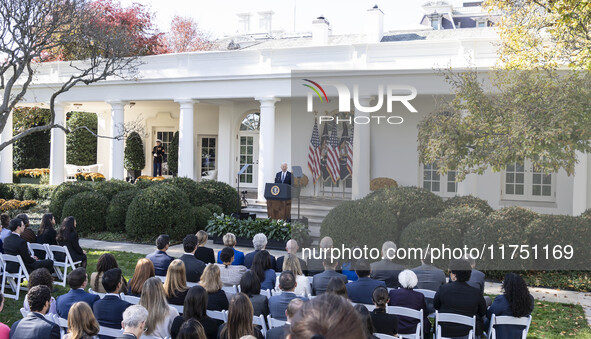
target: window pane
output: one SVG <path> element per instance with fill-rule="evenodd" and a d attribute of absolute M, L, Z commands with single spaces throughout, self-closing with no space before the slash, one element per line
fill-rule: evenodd
<path fill-rule="evenodd" d="M 551 175 L 549 174 L 544 174 L 543 177 L 543 184 L 548 185 L 552 184 L 551 183 Z"/>
<path fill-rule="evenodd" d="M 511 165 L 507 165 L 506 171 L 509 172 L 514 172 L 515 168 L 515 165 L 513 164 L 509 164 Z"/>
<path fill-rule="evenodd" d="M 524 193 L 524 185 L 520 184 L 516 185 L 515 186 L 515 194 L 518 195 L 523 195 Z"/>
<path fill-rule="evenodd" d="M 524 172 L 524 165 L 522 164 L 516 163 L 516 170 L 514 171 L 519 172 Z"/>
<path fill-rule="evenodd" d="M 448 182 L 447 188 L 447 192 L 451 193 L 455 193 L 456 191 L 456 186 L 455 182 Z"/>
<path fill-rule="evenodd" d="M 506 173 L 506 182 L 509 183 L 514 183 L 515 181 L 515 177 L 514 173 Z"/>
<path fill-rule="evenodd" d="M 551 186 L 542 186 L 542 195 L 545 196 L 551 196 Z"/>
<path fill-rule="evenodd" d="M 506 193 L 509 194 L 514 194 L 514 185 L 510 184 L 507 184 L 506 187 Z"/>
<path fill-rule="evenodd" d="M 532 195 L 536 196 L 540 196 L 541 192 L 541 186 L 537 185 L 534 185 L 532 188 Z"/>
<path fill-rule="evenodd" d="M 533 176 L 533 184 L 539 184 L 537 185 L 541 184 L 541 174 L 537 173 L 534 173 Z"/>
<path fill-rule="evenodd" d="M 439 192 L 440 188 L 440 183 L 438 182 L 432 182 L 432 191 L 437 192 Z"/>
<path fill-rule="evenodd" d="M 517 173 L 515 176 L 515 182 L 518 183 L 524 183 L 524 174 L 522 173 Z"/>

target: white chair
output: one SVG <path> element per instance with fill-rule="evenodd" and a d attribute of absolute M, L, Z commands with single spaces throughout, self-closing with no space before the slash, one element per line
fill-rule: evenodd
<path fill-rule="evenodd" d="M 101 299 L 105 297 L 104 296 L 107 294 L 105 293 L 100 293 L 93 290 L 91 289 L 93 288 L 89 288 L 88 291 L 89 293 L 99 295 L 99 296 Z"/>
<path fill-rule="evenodd" d="M 410 308 L 395 306 L 386 306 L 387 313 L 399 316 L 403 316 L 419 320 L 419 322 L 417 325 L 416 332 L 413 334 L 399 334 L 399 338 L 418 339 L 424 338 L 423 331 L 424 322 L 423 317 L 423 311 L 422 309 L 418 311 Z"/>
<path fill-rule="evenodd" d="M 355 303 L 352 304 L 355 305 L 361 305 L 365 306 L 368 310 L 368 311 L 372 312 L 375 308 L 375 305 L 371 304 Z"/>
<path fill-rule="evenodd" d="M 217 319 L 222 321 L 227 322 L 227 313 L 223 311 L 217 311 L 207 310 L 206 312 L 207 316 L 213 319 Z"/>
<path fill-rule="evenodd" d="M 179 314 L 183 314 L 184 310 L 184 306 L 182 305 L 178 305 L 170 304 L 168 305 L 174 308 L 178 311 Z"/>
<path fill-rule="evenodd" d="M 269 298 L 273 295 L 271 295 L 271 290 L 260 290 L 260 294 L 263 295 L 264 295 L 268 298 Z"/>
<path fill-rule="evenodd" d="M 307 276 L 308 281 L 311 287 L 312 285 L 313 287 L 313 276 Z"/>
<path fill-rule="evenodd" d="M 200 285 L 198 284 L 200 283 L 190 282 L 185 283 L 188 285 L 186 286 L 190 288 L 192 287 Z"/>
<path fill-rule="evenodd" d="M 108 336 L 116 338 L 122 335 L 123 331 L 122 329 L 116 329 L 103 326 L 101 326 L 100 325 L 99 336 Z"/>
<path fill-rule="evenodd" d="M 254 316 L 253 319 L 253 323 L 254 325 L 258 325 L 261 327 L 261 331 L 264 337 L 266 337 L 267 330 L 267 326 L 263 315 L 258 315 L 260 316 Z"/>
<path fill-rule="evenodd" d="M 426 299 L 434 299 L 436 292 L 431 290 L 421 289 L 412 289 L 415 291 L 423 294 Z"/>
<path fill-rule="evenodd" d="M 401 337 L 396 337 L 389 335 L 381 333 L 374 333 L 373 335 L 378 338 L 381 339 L 396 339 Z"/>
<path fill-rule="evenodd" d="M 207 171 L 205 175 L 202 175 L 201 179 L 204 180 L 217 180 L 217 170 L 209 170 L 211 171 Z"/>
<path fill-rule="evenodd" d="M 67 246 L 47 245 L 48 252 L 51 260 L 53 261 L 55 272 L 59 280 L 57 283 L 65 287 L 68 273 L 68 268 L 71 268 L 72 270 L 76 269 L 76 265 L 80 265 L 81 261 L 74 262 L 68 250 Z M 56 253 L 60 253 L 64 254 L 64 261 L 57 261 L 55 255 Z"/>
<path fill-rule="evenodd" d="M 57 315 L 53 315 L 54 321 L 60 328 L 60 338 L 64 338 L 63 337 L 67 331 L 68 326 L 67 321 L 67 319 L 62 318 Z"/>
<path fill-rule="evenodd" d="M 48 250 L 45 244 L 29 243 L 27 242 L 28 249 L 31 256 L 35 256 L 36 255 L 34 251 L 35 250 L 42 251 L 46 254 L 42 257 L 38 257 L 38 259 L 42 260 L 48 258 Z"/>
<path fill-rule="evenodd" d="M 272 318 L 270 314 L 267 317 L 267 321 L 270 329 L 283 326 L 286 322 L 286 321 L 281 320 Z"/>
<path fill-rule="evenodd" d="M 138 297 L 126 295 L 124 293 L 120 293 L 120 295 L 121 299 L 135 305 L 138 304 L 139 304 L 140 298 Z"/>
<path fill-rule="evenodd" d="M 22 306 L 20 309 L 21 316 L 22 315 L 24 317 L 28 314 L 28 310 L 27 312 Z"/>
<path fill-rule="evenodd" d="M 165 283 L 166 280 L 166 276 L 155 276 L 158 278 L 163 282 L 161 283 Z"/>
<path fill-rule="evenodd" d="M 441 326 L 440 322 L 451 323 L 463 325 L 472 327 L 468 334 L 468 339 L 475 339 L 476 327 L 476 316 L 471 317 L 450 313 L 440 313 L 436 310 L 435 315 L 436 322 L 435 323 L 436 335 L 435 339 L 444 339 L 448 337 L 442 337 L 441 330 Z"/>
<path fill-rule="evenodd" d="M 236 285 L 231 285 L 233 286 L 223 286 L 222 289 L 225 293 L 228 300 L 230 300 L 234 294 L 238 293 L 238 289 Z"/>
<path fill-rule="evenodd" d="M 3 269 L 2 282 L 1 293 L 6 297 L 18 300 L 19 298 L 21 288 L 21 284 L 25 279 L 29 281 L 29 275 L 25 265 L 20 255 L 15 256 L 6 254 L 2 254 L 2 271 Z M 18 272 L 14 273 L 9 273 L 6 267 L 7 267 L 8 263 L 14 263 L 19 265 Z M 16 294 L 9 294 L 5 293 L 6 279 L 9 279 L 9 283 L 11 288 Z"/>
<path fill-rule="evenodd" d="M 524 326 L 525 328 L 523 329 L 521 338 L 526 339 L 532 319 L 531 315 L 527 317 L 522 317 L 520 318 L 508 316 L 497 316 L 494 314 L 492 314 L 489 330 L 487 335 L 487 339 L 496 339 L 496 331 L 495 326 L 510 325 L 515 325 Z"/>
<path fill-rule="evenodd" d="M 269 290 L 271 295 L 271 296 L 275 296 L 283 294 L 281 290 L 277 290 L 273 289 L 271 290 Z M 297 297 L 303 298 L 307 298 L 307 294 L 303 293 L 305 294 L 296 294 Z"/>

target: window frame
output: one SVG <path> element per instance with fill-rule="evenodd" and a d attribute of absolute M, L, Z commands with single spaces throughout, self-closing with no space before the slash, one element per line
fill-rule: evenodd
<path fill-rule="evenodd" d="M 542 174 L 540 186 L 548 186 L 548 184 L 543 184 L 543 172 L 535 172 L 531 160 L 524 160 L 524 194 L 522 195 L 510 194 L 506 193 L 507 175 L 507 167 L 501 171 L 501 199 L 509 201 L 520 201 L 543 202 L 556 202 L 556 185 L 557 177 L 556 172 L 549 173 L 551 182 L 549 185 L 551 190 L 549 196 L 535 195 L 532 193 L 534 185 L 539 185 L 534 183 L 534 174 Z"/>
<path fill-rule="evenodd" d="M 425 187 L 425 176 L 424 178 L 425 170 L 425 164 L 421 163 L 419 167 L 420 173 L 420 178 L 419 176 L 420 183 L 420 187 L 424 188 L 437 195 L 443 197 L 452 197 L 458 195 L 458 182 L 454 180 L 455 188 L 455 192 L 449 192 L 448 188 L 448 184 L 450 184 L 448 173 L 453 172 L 457 175 L 456 171 L 449 171 L 445 174 L 439 174 L 439 191 L 434 191 L 429 188 Z M 433 182 L 433 179 L 428 181 Z M 426 164 L 429 165 L 435 165 L 433 164 Z"/>

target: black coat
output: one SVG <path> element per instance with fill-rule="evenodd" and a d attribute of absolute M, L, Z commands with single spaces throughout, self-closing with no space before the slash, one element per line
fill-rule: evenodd
<path fill-rule="evenodd" d="M 208 317 L 203 318 L 205 319 L 200 319 L 202 320 L 197 319 L 204 329 L 205 334 L 207 339 L 216 339 L 219 326 L 223 324 L 223 321 L 217 319 L 213 319 Z M 184 321 L 183 316 L 179 316 L 174 319 L 171 328 L 171 336 L 173 339 L 177 337 L 179 331 Z"/>
<path fill-rule="evenodd" d="M 281 179 L 282 175 L 282 171 L 281 171 L 277 173 L 275 179 L 275 183 L 282 183 L 290 185 L 292 184 L 292 176 L 291 172 L 287 171 L 286 172 L 285 178 L 283 182 Z"/>
<path fill-rule="evenodd" d="M 28 271 L 33 271 L 33 264 L 35 263 L 35 259 L 30 256 L 28 249 L 27 242 L 19 236 L 13 233 L 4 239 L 3 245 L 4 253 L 11 255 L 20 255 Z M 9 262 L 7 265 L 7 270 L 10 272 L 18 272 L 18 263 Z"/>
<path fill-rule="evenodd" d="M 67 246 L 69 252 L 74 262 L 87 260 L 87 257 L 79 243 L 79 237 L 76 231 L 68 233 L 67 238 L 58 243 L 58 245 L 63 246 Z M 60 256 L 61 253 L 57 253 L 55 258 L 59 261 L 64 261 L 63 255 Z"/>
<path fill-rule="evenodd" d="M 200 260 L 194 257 L 196 256 L 183 254 L 179 259 L 185 264 L 186 274 L 187 281 L 196 283 L 199 282 L 201 276 L 206 266 L 204 262 Z"/>
<path fill-rule="evenodd" d="M 60 331 L 58 325 L 45 319 L 45 317 L 39 313 L 29 312 L 24 318 L 14 323 L 10 331 L 10 339 L 27 338 L 60 339 Z"/>
<path fill-rule="evenodd" d="M 224 310 L 228 310 L 229 306 L 228 298 L 227 297 L 225 292 L 221 289 L 214 293 L 208 293 L 208 299 L 207 310 L 220 311 Z"/>
<path fill-rule="evenodd" d="M 441 286 L 434 298 L 434 308 L 441 313 L 452 313 L 471 317 L 476 315 L 476 336 L 482 335 L 483 329 L 483 323 L 482 319 L 486 314 L 487 309 L 485 300 L 479 290 L 470 286 L 465 282 L 459 282 L 455 281 Z M 442 330 L 442 335 L 446 337 L 459 337 L 468 335 L 470 328 L 466 326 L 453 324 L 441 324 Z"/>
<path fill-rule="evenodd" d="M 211 264 L 216 263 L 215 258 L 214 251 L 212 248 L 204 247 L 200 247 L 202 246 L 198 247 L 195 253 L 195 257 L 200 260 L 206 264 L 210 263 Z"/>

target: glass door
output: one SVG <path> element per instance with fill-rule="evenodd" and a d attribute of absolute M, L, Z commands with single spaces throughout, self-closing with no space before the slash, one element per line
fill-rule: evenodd
<path fill-rule="evenodd" d="M 156 140 L 162 140 L 162 145 L 165 151 L 166 155 L 163 160 L 162 175 L 171 175 L 168 166 L 167 158 L 169 153 L 170 146 L 172 142 L 175 132 L 172 130 L 157 130 L 155 133 L 155 138 L 153 143 L 152 148 L 156 145 Z M 151 151 L 153 149 L 150 149 L 150 153 Z"/>
<path fill-rule="evenodd" d="M 212 175 L 210 172 L 215 171 L 217 162 L 216 161 L 217 137 L 213 136 L 201 136 L 197 139 L 199 140 L 199 145 L 201 161 L 200 160 L 201 168 L 201 176 L 204 177 Z"/>
<path fill-rule="evenodd" d="M 249 164 L 249 166 L 243 174 L 241 174 L 239 178 L 241 187 L 257 187 L 258 177 L 258 148 L 259 134 L 241 134 L 239 137 L 239 157 L 238 155 L 239 162 L 239 166 L 238 170 L 240 170 L 244 165 Z"/>

